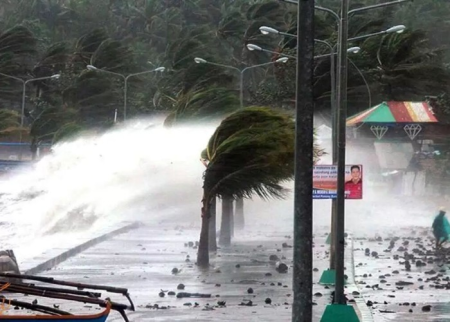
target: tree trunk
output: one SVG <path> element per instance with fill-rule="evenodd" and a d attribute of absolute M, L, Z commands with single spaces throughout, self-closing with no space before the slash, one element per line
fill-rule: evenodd
<path fill-rule="evenodd" d="M 234 237 L 234 233 L 235 227 L 234 228 L 235 223 L 234 208 L 234 201 L 235 200 L 231 201 L 230 222 L 230 234 L 232 239 Z"/>
<path fill-rule="evenodd" d="M 226 197 L 225 196 L 222 200 L 222 209 L 221 228 L 220 233 L 219 244 L 222 246 L 230 246 L 231 244 L 231 216 L 233 209 L 233 199 Z"/>
<path fill-rule="evenodd" d="M 217 246 L 216 225 L 216 202 L 217 198 L 215 197 L 211 200 L 210 207 L 210 211 L 209 209 L 210 214 L 209 225 L 209 251 L 213 252 L 217 251 Z"/>
<path fill-rule="evenodd" d="M 235 227 L 237 230 L 241 230 L 243 229 L 245 225 L 244 212 L 244 202 L 243 198 L 240 198 L 236 200 L 235 211 Z"/>
<path fill-rule="evenodd" d="M 203 206 L 201 211 L 202 221 L 200 236 L 198 251 L 197 256 L 197 265 L 202 268 L 208 268 L 209 266 L 209 221 L 210 213 L 207 201 L 203 201 Z"/>

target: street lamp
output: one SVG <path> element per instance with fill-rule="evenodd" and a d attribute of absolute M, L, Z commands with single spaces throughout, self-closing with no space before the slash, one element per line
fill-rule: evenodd
<path fill-rule="evenodd" d="M 124 98 L 123 116 L 125 121 L 127 117 L 127 97 L 128 79 L 131 77 L 145 74 L 153 72 L 163 72 L 165 71 L 165 67 L 159 67 L 152 70 L 145 71 L 126 75 L 101 69 L 98 68 L 92 65 L 87 65 L 86 68 L 91 71 L 97 71 L 118 76 L 123 78 L 124 82 L 124 90 L 123 92 Z"/>
<path fill-rule="evenodd" d="M 13 79 L 22 83 L 22 99 L 21 114 L 20 131 L 19 138 L 19 142 L 22 143 L 23 132 L 24 128 L 24 117 L 25 111 L 26 91 L 26 85 L 31 82 L 36 81 L 50 79 L 58 79 L 60 78 L 60 74 L 55 74 L 50 76 L 35 78 L 24 80 L 20 78 L 10 75 L 2 73 L 0 73 L 0 75 L 8 78 Z M 22 151 L 21 149 L 19 158 L 22 159 Z"/>
<path fill-rule="evenodd" d="M 394 33 L 402 33 L 406 28 L 406 26 L 402 25 L 396 25 L 384 31 L 376 33 L 371 34 L 364 36 L 364 38 L 369 37 L 376 35 Z M 283 32 L 282 32 L 274 28 L 266 26 L 261 26 L 259 29 L 261 33 L 265 35 L 272 34 L 282 35 L 289 36 L 293 36 L 297 36 L 289 33 Z M 349 41 L 353 40 L 356 38 L 351 38 L 347 40 Z"/>
<path fill-rule="evenodd" d="M 254 44 L 247 44 L 246 46 L 249 51 L 258 51 L 265 52 L 273 54 L 278 54 L 278 55 L 290 58 L 296 59 L 296 57 L 292 55 L 285 54 L 278 52 L 266 49 Z M 362 49 L 359 47 L 352 47 L 347 49 L 347 52 L 356 54 L 357 53 Z M 314 56 L 314 59 L 329 57 L 334 55 L 337 53 L 329 53 L 331 54 L 327 54 Z M 314 40 L 317 41 L 319 40 Z"/>
<path fill-rule="evenodd" d="M 330 76 L 332 84 L 331 89 L 331 97 L 332 95 L 331 103 L 333 119 L 332 124 L 333 122 L 333 164 L 336 164 L 338 156 L 337 149 L 337 125 L 336 127 L 337 119 L 336 114 L 337 112 L 335 107 L 337 98 L 335 94 L 336 82 L 335 77 L 334 56 L 331 59 L 331 65 Z M 378 32 L 347 39 L 347 43 L 352 41 L 356 41 L 376 36 L 394 33 L 401 33 L 407 28 L 403 25 L 396 25 L 385 30 Z M 259 29 L 263 35 L 273 34 L 297 38 L 297 35 L 284 32 L 282 32 L 274 28 L 266 26 L 261 26 Z M 362 78 L 367 88 L 369 100 L 369 108 L 371 105 L 371 93 L 369 84 L 363 74 L 351 59 L 347 58 L 349 61 L 356 69 Z M 326 41 L 316 39 L 315 42 L 323 43 L 329 47 L 331 55 L 335 56 L 335 51 L 338 44 L 333 46 Z M 361 49 L 358 47 L 351 47 L 347 49 L 347 53 L 358 53 Z M 248 49 L 254 50 L 263 49 L 255 45 Z M 334 254 L 331 257 L 331 262 L 334 262 Z M 333 200 L 333 207 L 335 207 L 336 200 Z M 316 58 L 322 57 L 327 55 L 317 56 Z"/>
<path fill-rule="evenodd" d="M 200 63 L 206 63 L 208 62 L 204 59 L 197 57 L 195 58 L 194 59 L 195 63 L 199 64 Z"/>
<path fill-rule="evenodd" d="M 371 37 L 387 34 L 398 33 L 398 34 L 403 33 L 406 28 L 406 26 L 402 25 L 398 25 L 387 29 L 387 30 L 382 31 L 370 34 L 354 37 L 347 40 L 349 42 L 364 39 Z"/>
<path fill-rule="evenodd" d="M 335 205 L 336 221 L 332 221 L 332 231 L 335 250 L 336 258 L 336 272 L 335 295 L 333 303 L 338 305 L 328 306 L 324 314 L 330 319 L 338 313 L 343 318 L 350 314 L 356 317 L 356 312 L 344 312 L 345 299 L 344 292 L 345 214 L 345 170 L 347 95 L 347 53 L 346 49 L 348 42 L 348 19 L 350 15 L 368 10 L 400 4 L 411 0 L 398 0 L 349 10 L 349 0 L 342 0 L 340 14 L 330 9 L 318 6 L 314 6 L 316 10 L 322 11 L 330 14 L 335 18 L 338 29 L 339 37 L 338 69 L 339 75 L 338 80 L 337 109 L 336 122 L 332 126 L 339 129 L 337 139 L 333 140 L 333 146 L 338 148 L 337 154 L 338 174 L 337 197 Z M 294 277 L 311 267 L 311 263 L 298 263 L 295 259 L 295 255 L 305 248 L 299 243 L 312 243 L 310 232 L 313 228 L 311 222 L 312 213 L 309 209 L 301 210 L 301 204 L 294 200 L 294 242 L 294 266 Z M 293 284 L 294 296 L 292 321 L 299 321 L 300 313 L 304 306 L 301 300 L 306 297 L 310 297 L 312 293 L 312 282 L 294 278 Z M 310 193 L 296 188 L 294 193 L 300 198 L 310 198 Z M 300 7 L 306 3 L 295 0 L 279 0 L 297 5 L 300 13 Z M 297 235 L 299 231 L 308 231 L 306 239 L 301 241 Z M 305 171 L 296 158 L 295 167 L 296 171 Z M 296 143 L 295 151 L 301 151 L 302 145 Z M 306 228 L 300 226 L 301 220 L 307 221 Z M 296 134 L 299 135 L 299 129 Z"/>
<path fill-rule="evenodd" d="M 52 80 L 56 80 L 60 78 L 60 74 L 54 74 L 54 75 L 43 77 L 29 79 L 25 81 L 22 80 L 23 84 L 22 102 L 21 121 L 21 127 L 23 131 L 24 119 L 25 104 L 26 94 L 26 85 L 31 82 L 35 81 L 51 79 Z"/>
<path fill-rule="evenodd" d="M 335 122 L 335 116 L 336 112 L 335 109 L 336 99 L 335 90 L 336 86 L 335 67 L 335 62 L 334 58 L 335 52 L 337 45 L 333 46 L 328 42 L 323 40 L 316 39 L 313 41 L 326 45 L 329 49 L 331 54 L 316 56 L 315 59 L 323 57 L 332 56 L 330 60 L 330 67 L 331 89 L 331 104 L 333 119 L 333 125 Z M 403 32 L 406 28 L 404 25 L 398 25 L 390 28 L 384 31 L 379 32 L 366 35 L 360 36 L 356 38 L 350 38 L 348 41 L 359 39 L 363 39 L 371 37 L 395 32 L 399 33 Z M 272 34 L 281 35 L 290 37 L 297 38 L 297 35 L 280 31 L 274 28 L 266 26 L 262 26 L 259 28 L 261 33 L 265 35 Z M 361 76 L 366 86 L 368 92 L 369 102 L 369 108 L 371 105 L 371 94 L 370 87 L 366 79 L 363 74 L 357 66 L 349 59 L 350 62 L 355 68 Z M 360 51 L 361 47 L 351 47 L 347 49 L 347 53 L 351 53 L 356 54 Z M 248 49 L 253 50 L 258 49 L 261 47 L 253 45 Z M 333 126 L 333 137 L 336 138 L 336 131 L 337 127 Z M 334 161 L 336 157 L 336 149 L 334 144 L 333 151 Z"/>
<path fill-rule="evenodd" d="M 225 68 L 232 69 L 239 72 L 240 74 L 240 107 L 243 108 L 244 106 L 244 73 L 248 70 L 254 68 L 265 66 L 278 63 L 285 63 L 287 62 L 289 58 L 287 57 L 281 57 L 277 60 L 265 63 L 249 66 L 242 69 L 232 66 L 211 62 L 199 57 L 195 57 L 197 58 L 194 58 L 195 63 L 200 64 L 207 64 L 221 67 Z"/>
<path fill-rule="evenodd" d="M 26 85 L 31 82 L 36 81 L 50 79 L 58 79 L 60 78 L 60 74 L 56 74 L 49 76 L 37 78 L 34 78 L 26 80 L 10 75 L 2 73 L 0 73 L 0 75 L 9 78 L 13 79 L 22 83 L 22 96 L 21 117 L 21 121 L 20 126 L 21 124 L 21 130 L 23 130 L 24 120 L 25 103 L 26 93 Z"/>

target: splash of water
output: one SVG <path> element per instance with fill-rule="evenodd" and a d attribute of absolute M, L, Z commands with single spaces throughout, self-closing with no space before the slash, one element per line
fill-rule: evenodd
<path fill-rule="evenodd" d="M 200 208 L 202 176 L 204 167 L 199 160 L 201 152 L 215 128 L 214 126 L 194 126 L 168 129 L 163 127 L 161 121 L 139 120 L 125 125 L 98 136 L 93 135 L 80 137 L 72 141 L 54 146 L 52 154 L 43 158 L 32 169 L 24 170 L 19 174 L 0 182 L 0 220 L 10 233 L 10 239 L 27 241 L 50 234 L 90 230 L 120 221 L 144 220 L 155 223 L 175 216 L 196 219 Z"/>
<path fill-rule="evenodd" d="M 44 158 L 32 168 L 4 180 L 0 178 L 0 223 L 2 248 L 15 248 L 21 244 L 23 250 L 32 253 L 30 246 L 38 242 L 47 243 L 45 247 L 50 248 L 56 243 L 67 239 L 70 231 L 72 238 L 81 238 L 122 221 L 141 220 L 156 224 L 164 221 L 168 223 L 199 223 L 202 175 L 205 167 L 199 162 L 200 152 L 206 145 L 209 138 L 214 131 L 216 125 L 165 129 L 161 120 L 140 120 L 123 125 L 101 135 L 89 135 L 55 146 L 53 154 Z M 379 189 L 366 185 L 364 199 L 360 201 L 349 201 L 346 207 L 347 229 L 358 233 L 414 224 L 424 226 L 428 225 L 433 216 L 432 209 L 424 203 L 421 210 L 416 203 L 409 206 L 403 200 L 389 197 Z M 255 228 L 284 231 L 292 229 L 293 202 L 291 194 L 286 200 L 265 202 L 260 200 L 246 201 L 245 205 L 247 220 Z M 329 231 L 330 219 L 330 201 L 314 201 L 314 225 Z M 364 151 L 359 150 L 357 154 L 349 151 L 348 157 L 350 162 L 361 163 L 360 156 Z M 328 137 L 318 135 L 324 147 L 331 146 Z M 323 163 L 331 163 L 329 155 L 324 158 Z M 56 237 L 49 240 L 45 236 Z M 287 188 L 293 188 L 292 182 Z"/>

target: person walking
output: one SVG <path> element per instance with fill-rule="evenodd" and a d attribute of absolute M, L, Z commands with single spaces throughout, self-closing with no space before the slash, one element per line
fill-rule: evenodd
<path fill-rule="evenodd" d="M 438 214 L 435 218 L 432 225 L 433 233 L 436 240 L 436 249 L 441 248 L 444 243 L 448 241 L 450 233 L 450 225 L 448 220 L 445 215 L 446 215 L 446 212 L 444 208 L 441 208 Z"/>

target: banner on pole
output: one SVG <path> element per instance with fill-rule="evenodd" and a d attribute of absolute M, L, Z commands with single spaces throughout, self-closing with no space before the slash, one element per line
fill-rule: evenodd
<path fill-rule="evenodd" d="M 333 165 L 316 165 L 313 169 L 313 199 L 333 199 L 337 198 L 337 166 Z M 363 193 L 363 170 L 362 165 L 346 165 L 345 188 L 345 193 L 346 199 L 362 199 Z"/>

